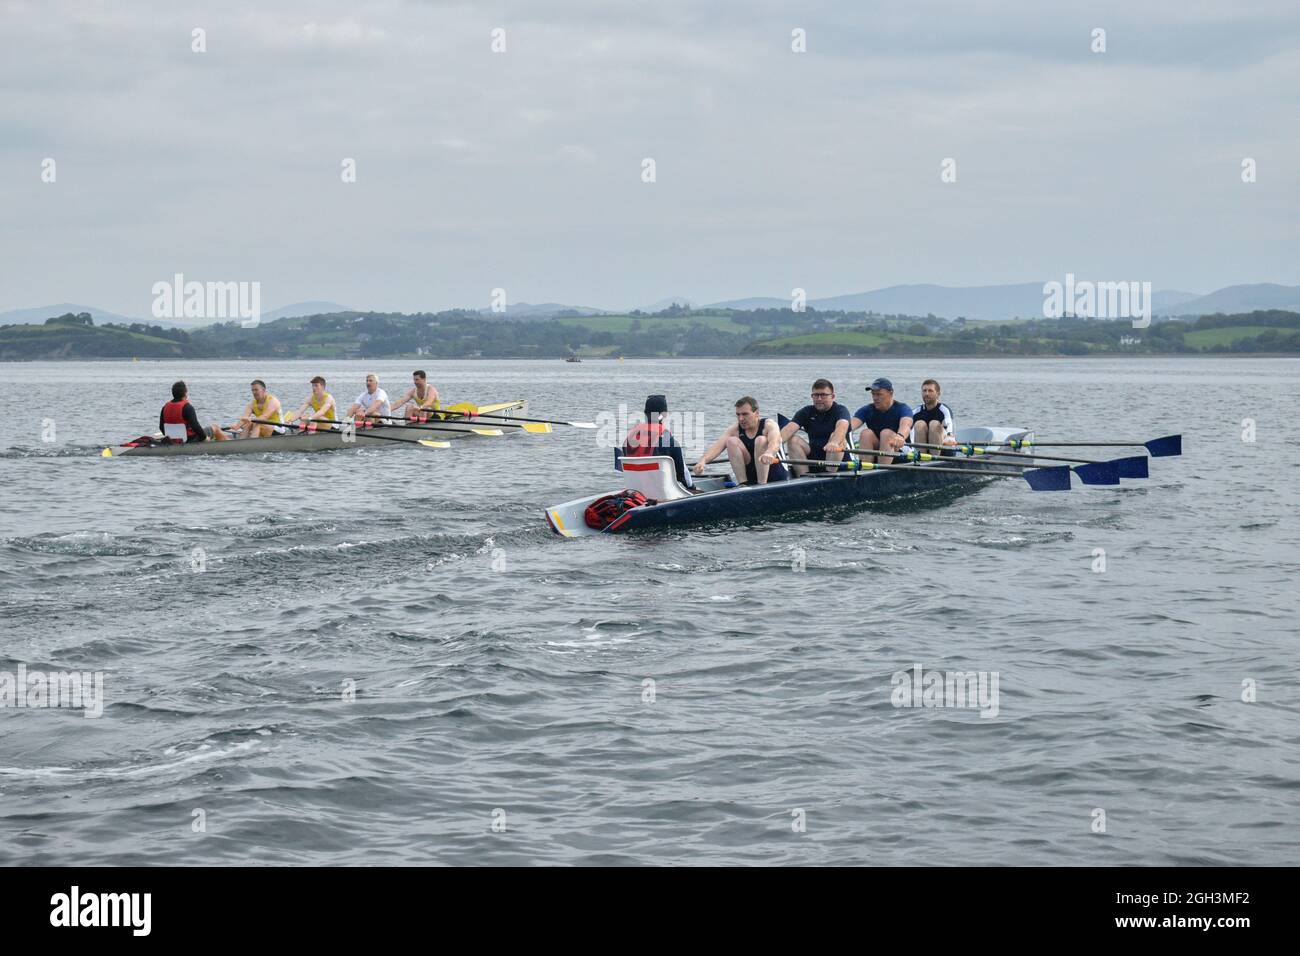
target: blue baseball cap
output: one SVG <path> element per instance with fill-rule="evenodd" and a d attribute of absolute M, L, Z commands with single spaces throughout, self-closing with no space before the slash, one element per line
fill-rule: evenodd
<path fill-rule="evenodd" d="M 881 377 L 876 379 L 867 387 L 867 391 L 872 391 L 882 389 L 888 390 L 892 392 L 894 390 L 891 380 Z"/>

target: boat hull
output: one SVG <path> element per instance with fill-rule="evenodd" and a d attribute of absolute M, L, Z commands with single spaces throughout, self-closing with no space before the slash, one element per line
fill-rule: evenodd
<path fill-rule="evenodd" d="M 696 482 L 702 493 L 634 508 L 606 529 L 593 529 L 584 524 L 585 507 L 603 495 L 588 496 L 547 509 L 546 516 L 552 530 L 568 538 L 607 533 L 624 533 L 710 525 L 738 524 L 796 518 L 890 502 L 904 503 L 910 497 L 924 496 L 926 504 L 937 499 L 931 493 L 946 491 L 955 494 L 971 493 L 995 478 L 1017 475 L 1021 472 L 985 459 L 959 457 L 903 467 L 806 477 L 762 485 L 726 488 L 720 478 Z M 1029 437 L 1031 432 L 1012 429 L 970 429 L 987 441 Z M 1018 455 L 1025 464 L 1034 461 L 1031 455 Z"/>
<path fill-rule="evenodd" d="M 398 426 L 390 426 L 357 430 L 352 437 L 339 432 L 291 433 L 261 438 L 138 447 L 124 447 L 113 452 L 113 457 L 161 457 L 207 455 L 264 454 L 287 452 L 311 452 L 363 447 L 376 448 L 395 448 L 424 439 L 444 441 L 474 436 L 473 428 L 494 428 L 495 420 L 447 421 L 435 428 Z M 527 414 L 527 401 L 479 405 L 479 413 L 496 415 L 505 418 Z M 508 433 L 516 429 L 504 429 Z"/>

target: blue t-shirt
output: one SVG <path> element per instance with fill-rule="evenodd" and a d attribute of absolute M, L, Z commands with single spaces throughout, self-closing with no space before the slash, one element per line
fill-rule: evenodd
<path fill-rule="evenodd" d="M 884 429 L 890 429 L 899 434 L 902 418 L 913 416 L 912 409 L 906 404 L 894 400 L 891 407 L 884 411 L 880 411 L 872 404 L 868 404 L 860 408 L 854 413 L 853 417 L 859 420 L 878 437 Z"/>
<path fill-rule="evenodd" d="M 810 458 L 817 460 L 824 459 L 824 446 L 831 437 L 838 422 L 845 421 L 851 425 L 852 417 L 845 406 L 837 402 L 824 412 L 819 411 L 811 404 L 800 409 L 790 420 L 799 425 L 809 436 Z"/>

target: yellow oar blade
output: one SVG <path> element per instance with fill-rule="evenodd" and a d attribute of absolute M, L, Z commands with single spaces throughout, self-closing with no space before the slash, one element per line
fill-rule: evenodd
<path fill-rule="evenodd" d="M 500 429 L 478 428 L 471 428 L 470 431 L 475 434 L 486 437 L 496 437 L 501 436 L 505 433 Z"/>
<path fill-rule="evenodd" d="M 431 448 L 450 448 L 450 442 L 445 441 L 425 440 L 419 440 L 417 443 L 423 446 Z"/>
<path fill-rule="evenodd" d="M 551 433 L 553 429 L 548 423 L 525 422 L 521 423 L 524 431 L 529 433 L 542 434 Z"/>
<path fill-rule="evenodd" d="M 101 453 L 101 457 L 108 458 L 114 457 L 111 448 L 105 447 Z"/>

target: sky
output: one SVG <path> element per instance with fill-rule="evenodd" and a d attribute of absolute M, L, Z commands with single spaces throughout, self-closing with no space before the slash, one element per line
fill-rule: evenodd
<path fill-rule="evenodd" d="M 404 313 L 490 305 L 494 288 L 513 301 L 630 309 L 676 295 L 703 302 L 804 290 L 812 299 L 913 282 L 971 286 L 1081 277 L 1202 293 L 1236 283 L 1300 281 L 1300 3 L 1286 2 L 776 2 L 772 0 L 544 0 L 459 3 L 333 0 L 259 2 L 0 0 L 0 311 L 67 301 L 147 317 L 157 281 L 260 282 L 263 310 L 309 299 Z M 1244 159 L 1255 161 L 1256 182 L 1242 182 Z M 792 50 L 794 30 L 805 31 L 806 53 Z M 206 51 L 194 52 L 193 30 L 205 30 Z M 355 160 L 356 182 L 343 182 L 344 161 Z M 956 181 L 943 182 L 944 160 L 954 160 Z M 493 52 L 493 30 L 504 31 L 505 52 Z M 1094 52 L 1094 30 L 1105 30 L 1105 52 Z M 654 160 L 654 182 L 643 182 L 644 160 Z"/>

